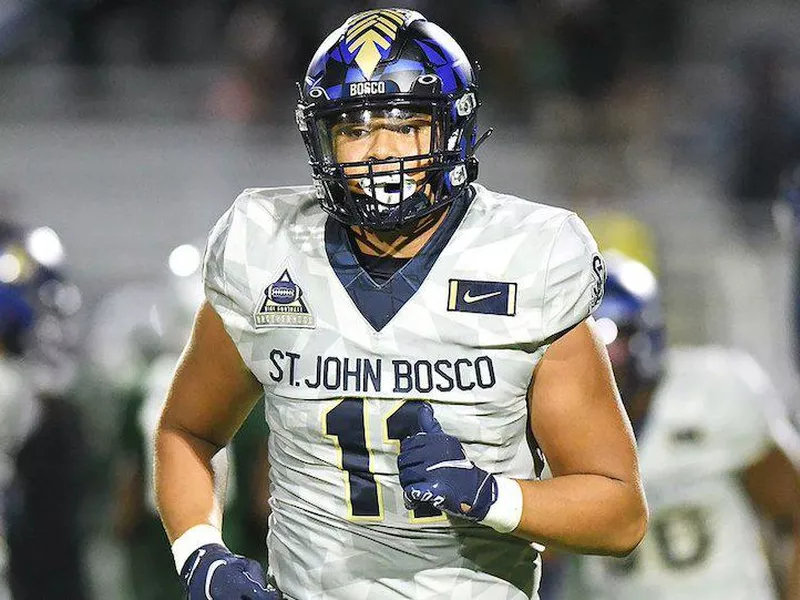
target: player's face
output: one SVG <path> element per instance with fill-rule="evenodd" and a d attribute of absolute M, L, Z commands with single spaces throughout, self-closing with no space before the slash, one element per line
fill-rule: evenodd
<path fill-rule="evenodd" d="M 360 110 L 344 114 L 339 122 L 332 126 L 331 135 L 335 160 L 340 163 L 359 162 L 372 159 L 381 160 L 429 154 L 431 142 L 431 117 L 427 114 L 401 109 L 391 109 L 383 111 Z M 376 170 L 396 169 L 399 165 L 390 163 L 386 165 L 376 165 Z M 419 161 L 411 161 L 410 168 L 419 166 Z"/>
<path fill-rule="evenodd" d="M 333 159 L 338 163 L 356 163 L 370 161 L 385 161 L 373 164 L 372 173 L 378 173 L 400 170 L 400 162 L 391 160 L 430 154 L 431 150 L 432 134 L 432 115 L 408 109 L 392 108 L 381 110 L 358 110 L 341 114 L 329 127 Z M 403 168 L 407 176 L 419 184 L 425 177 L 423 168 L 431 163 L 431 158 L 404 160 Z M 354 165 L 343 168 L 353 192 L 362 193 L 360 178 L 369 174 L 369 167 L 365 165 Z"/>

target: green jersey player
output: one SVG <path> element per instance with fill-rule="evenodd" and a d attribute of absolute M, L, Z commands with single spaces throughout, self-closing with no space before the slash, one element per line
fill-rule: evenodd
<path fill-rule="evenodd" d="M 323 42 L 304 77 L 296 118 L 311 159 L 314 186 L 246 189 L 212 230 L 205 258 L 205 298 L 171 387 L 156 438 L 156 487 L 159 509 L 190 598 L 393 599 L 442 598 L 535 599 L 540 576 L 538 550 L 545 544 L 586 552 L 625 556 L 643 537 L 647 520 L 632 432 L 616 390 L 605 350 L 587 323 L 603 294 L 604 263 L 583 223 L 572 213 L 488 190 L 476 183 L 477 113 L 480 105 L 475 69 L 451 36 L 412 10 L 384 9 L 355 14 Z M 261 393 L 265 395 L 272 483 L 269 547 L 270 590 L 255 562 L 232 554 L 222 542 L 210 460 L 228 442 Z M 556 478 L 539 482 L 540 452 L 546 454 Z"/>

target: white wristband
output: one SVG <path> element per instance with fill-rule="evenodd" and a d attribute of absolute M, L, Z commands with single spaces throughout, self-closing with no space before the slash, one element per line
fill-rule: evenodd
<path fill-rule="evenodd" d="M 495 475 L 497 486 L 497 499 L 490 507 L 485 518 L 479 522 L 490 527 L 501 533 L 511 533 L 519 524 L 521 519 L 523 507 L 523 496 L 521 487 L 515 479 Z"/>
<path fill-rule="evenodd" d="M 191 554 L 201 547 L 208 544 L 219 544 L 225 546 L 221 533 L 217 528 L 207 524 L 200 524 L 190 528 L 181 535 L 172 545 L 172 551 L 174 558 L 177 571 L 180 574 L 184 565 Z"/>

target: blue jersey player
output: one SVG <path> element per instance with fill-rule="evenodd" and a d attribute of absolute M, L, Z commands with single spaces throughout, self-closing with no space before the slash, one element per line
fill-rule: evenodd
<path fill-rule="evenodd" d="M 304 599 L 537 598 L 543 544 L 588 553 L 626 555 L 642 540 L 647 519 L 632 432 L 614 384 L 607 354 L 588 323 L 603 294 L 604 262 L 583 223 L 571 212 L 488 190 L 477 183 L 477 115 L 480 104 L 476 70 L 452 37 L 415 11 L 382 8 L 353 15 L 323 42 L 303 78 L 296 120 L 310 156 L 314 186 L 246 189 L 211 231 L 204 264 L 205 299 L 171 386 L 156 437 L 156 482 L 158 507 L 190 599 L 276 598 Z M 223 543 L 211 459 L 225 445 L 263 393 L 270 432 L 271 514 L 268 541 L 270 590 L 257 563 L 232 553 Z M 555 477 L 538 481 L 541 453 L 546 455 Z"/>

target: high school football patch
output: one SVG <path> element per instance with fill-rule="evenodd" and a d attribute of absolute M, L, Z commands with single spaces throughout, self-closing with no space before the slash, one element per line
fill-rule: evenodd
<path fill-rule="evenodd" d="M 289 268 L 285 268 L 279 278 L 270 284 L 265 290 L 254 315 L 254 325 L 256 329 L 272 327 L 287 327 L 314 328 L 316 324 L 314 316 L 310 309 L 301 287 L 294 282 L 289 272 Z"/>

